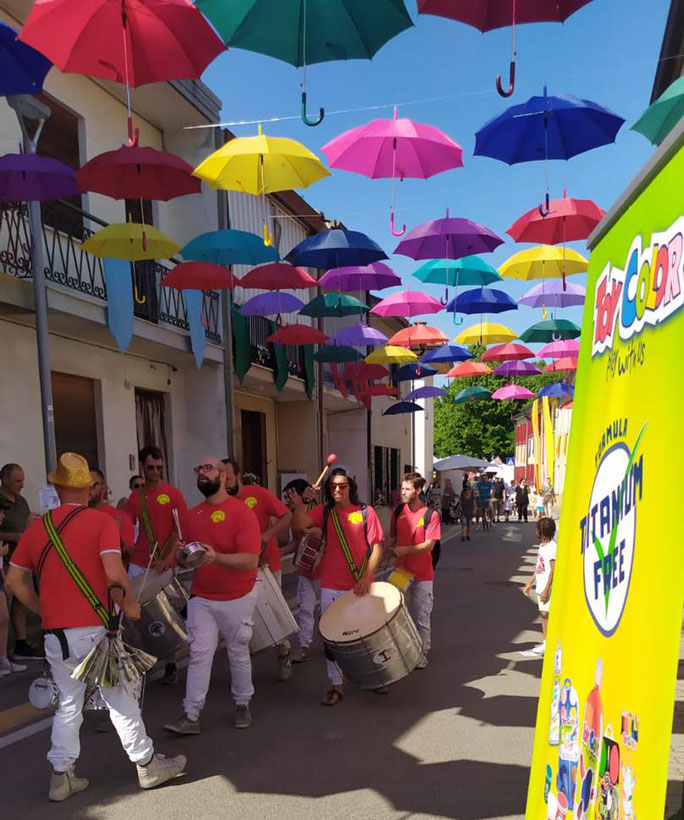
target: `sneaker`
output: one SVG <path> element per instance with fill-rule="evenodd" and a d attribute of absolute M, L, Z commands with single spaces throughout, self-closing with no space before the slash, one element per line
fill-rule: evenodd
<path fill-rule="evenodd" d="M 428 658 L 426 654 L 423 654 L 416 667 L 417 670 L 423 670 L 427 668 L 428 664 Z"/>
<path fill-rule="evenodd" d="M 277 680 L 281 682 L 290 679 L 292 675 L 292 663 L 291 654 L 289 653 L 285 656 L 278 657 Z"/>
<path fill-rule="evenodd" d="M 521 652 L 523 657 L 534 658 L 542 657 L 545 652 L 545 641 L 532 649 Z"/>
<path fill-rule="evenodd" d="M 14 650 L 11 655 L 14 660 L 45 660 L 44 652 L 32 646 L 25 640 L 16 640 Z"/>
<path fill-rule="evenodd" d="M 234 716 L 234 727 L 239 729 L 251 727 L 252 719 L 248 704 L 241 704 L 243 705 L 236 704 Z"/>
<path fill-rule="evenodd" d="M 137 765 L 138 778 L 141 789 L 151 789 L 179 776 L 184 773 L 187 760 L 184 754 L 169 758 L 161 754 L 155 754 L 147 765 Z"/>
<path fill-rule="evenodd" d="M 165 673 L 160 682 L 165 685 L 174 685 L 178 683 L 179 679 L 179 674 L 175 663 L 171 663 L 166 665 L 165 669 Z"/>
<path fill-rule="evenodd" d="M 0 677 L 9 675 L 12 673 L 22 672 L 27 669 L 27 665 L 17 663 L 6 657 L 0 657 Z"/>
<path fill-rule="evenodd" d="M 291 650 L 290 657 L 292 663 L 302 663 L 308 660 L 310 656 L 308 647 L 297 647 Z"/>
<path fill-rule="evenodd" d="M 187 715 L 183 715 L 174 723 L 165 724 L 164 729 L 180 735 L 198 735 L 200 732 L 200 726 L 199 719 L 195 720 L 191 720 Z"/>
<path fill-rule="evenodd" d="M 88 780 L 84 778 L 76 777 L 73 766 L 63 773 L 53 772 L 51 777 L 49 791 L 49 801 L 61 802 L 73 795 L 88 788 L 89 784 Z"/>

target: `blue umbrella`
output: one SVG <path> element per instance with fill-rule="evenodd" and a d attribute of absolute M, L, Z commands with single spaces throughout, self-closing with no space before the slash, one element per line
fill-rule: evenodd
<path fill-rule="evenodd" d="M 200 261 L 221 265 L 257 265 L 278 260 L 279 256 L 274 247 L 265 245 L 261 236 L 249 232 L 230 229 L 223 229 L 198 235 L 183 247 L 180 252 L 185 260 Z"/>
<path fill-rule="evenodd" d="M 286 255 L 285 260 L 295 265 L 328 270 L 335 268 L 351 266 L 363 266 L 388 258 L 385 252 L 368 236 L 360 232 L 341 229 L 334 229 L 319 233 L 302 241 Z"/>
<path fill-rule="evenodd" d="M 447 312 L 471 314 L 500 313 L 518 309 L 517 303 L 506 293 L 500 290 L 486 287 L 478 287 L 464 292 L 454 297 L 446 306 Z"/>
<path fill-rule="evenodd" d="M 497 270 L 478 256 L 473 255 L 454 260 L 431 260 L 426 262 L 415 271 L 413 275 L 424 283 L 430 283 L 456 287 L 463 286 L 479 286 L 486 285 L 503 280 Z"/>
<path fill-rule="evenodd" d="M 438 373 L 437 369 L 419 362 L 411 362 L 398 368 L 391 380 L 396 383 L 403 381 L 427 378 L 435 375 Z"/>
<path fill-rule="evenodd" d="M 383 416 L 404 414 L 413 413 L 424 410 L 423 407 L 413 402 L 407 401 L 402 401 L 393 404 L 382 413 Z"/>
<path fill-rule="evenodd" d="M 474 357 L 472 353 L 460 346 L 452 344 L 447 344 L 430 351 L 420 358 L 420 363 L 428 365 L 444 363 L 450 363 L 458 361 L 464 361 Z"/>
<path fill-rule="evenodd" d="M 541 397 L 558 398 L 568 398 L 574 396 L 574 388 L 570 384 L 563 382 L 558 382 L 544 387 L 538 391 L 537 396 Z"/>
<path fill-rule="evenodd" d="M 44 80 L 53 63 L 35 49 L 16 39 L 18 32 L 4 22 L 0 20 L 0 65 L 3 69 L 0 73 L 0 96 L 41 93 Z"/>

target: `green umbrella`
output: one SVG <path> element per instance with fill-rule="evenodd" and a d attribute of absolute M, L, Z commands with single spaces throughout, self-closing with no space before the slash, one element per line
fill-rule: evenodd
<path fill-rule="evenodd" d="M 327 345 L 319 349 L 314 355 L 315 360 L 321 362 L 337 363 L 352 362 L 357 362 L 362 358 L 362 354 L 354 348 L 349 346 Z"/>
<path fill-rule="evenodd" d="M 289 0 L 196 0 L 196 4 L 213 25 L 224 42 L 231 48 L 240 48 L 271 56 L 303 69 L 302 96 L 302 120 L 308 125 L 318 125 L 325 116 L 321 108 L 318 120 L 308 120 L 306 113 L 306 66 L 329 61 L 359 58 L 370 59 L 388 41 L 413 24 L 403 0 Z"/>
<path fill-rule="evenodd" d="M 464 403 L 470 401 L 489 399 L 493 393 L 482 386 L 470 386 L 460 391 L 454 398 L 454 403 Z"/>
<path fill-rule="evenodd" d="M 339 317 L 363 313 L 368 311 L 370 308 L 358 299 L 347 294 L 337 293 L 326 293 L 318 296 L 313 299 L 303 308 L 298 312 L 302 315 L 314 318 L 323 317 Z"/>
<path fill-rule="evenodd" d="M 570 321 L 565 319 L 552 319 L 539 322 L 530 327 L 520 334 L 519 339 L 526 343 L 544 343 L 566 339 L 571 339 L 578 338 L 581 333 L 581 329 L 577 325 Z"/>
<path fill-rule="evenodd" d="M 654 145 L 659 145 L 676 125 L 684 114 L 684 77 L 680 77 L 671 84 L 660 97 L 650 105 L 631 129 L 642 134 Z"/>
<path fill-rule="evenodd" d="M 500 274 L 488 263 L 477 256 L 469 256 L 454 260 L 430 260 L 421 265 L 413 274 L 416 278 L 425 283 L 439 284 L 453 287 L 468 286 L 484 286 L 502 280 Z"/>

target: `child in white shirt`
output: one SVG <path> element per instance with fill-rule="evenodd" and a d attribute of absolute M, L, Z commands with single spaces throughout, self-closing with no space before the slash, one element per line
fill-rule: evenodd
<path fill-rule="evenodd" d="M 524 589 L 524 594 L 529 596 L 534 585 L 536 593 L 541 620 L 544 641 L 530 652 L 534 655 L 543 655 L 545 650 L 545 640 L 547 631 L 551 591 L 554 573 L 557 545 L 554 539 L 556 531 L 556 525 L 553 519 L 546 517 L 541 517 L 537 523 L 537 536 L 539 540 L 538 554 L 535 570 Z"/>

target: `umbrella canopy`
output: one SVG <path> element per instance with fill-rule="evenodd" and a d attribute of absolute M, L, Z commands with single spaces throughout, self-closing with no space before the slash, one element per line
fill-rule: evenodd
<path fill-rule="evenodd" d="M 516 253 L 500 266 L 499 271 L 503 277 L 525 280 L 556 278 L 587 272 L 589 261 L 573 249 L 549 245 L 539 245 Z"/>
<path fill-rule="evenodd" d="M 43 55 L 30 46 L 17 40 L 17 31 L 2 20 L 0 22 L 0 64 L 2 68 L 2 74 L 0 78 L 0 96 L 27 94 L 36 94 L 41 92 L 45 78 L 53 64 Z"/>
<path fill-rule="evenodd" d="M 424 379 L 436 375 L 438 371 L 434 368 L 428 365 L 424 365 L 419 362 L 410 362 L 412 363 L 401 365 L 394 374 L 392 380 L 396 383 L 409 380 Z"/>
<path fill-rule="evenodd" d="M 542 371 L 531 363 L 526 361 L 506 361 L 499 365 L 494 371 L 494 375 L 499 376 L 527 376 L 540 374 Z"/>
<path fill-rule="evenodd" d="M 585 287 L 571 283 L 564 284 L 557 279 L 549 282 L 543 281 L 530 289 L 518 300 L 519 304 L 534 308 L 545 307 L 552 307 L 561 308 L 580 305 L 584 304 L 586 292 Z"/>
<path fill-rule="evenodd" d="M 516 333 L 503 325 L 495 323 L 482 322 L 464 329 L 454 340 L 456 343 L 465 345 L 474 344 L 487 345 L 497 343 L 503 343 L 512 341 L 518 338 Z"/>
<path fill-rule="evenodd" d="M 492 396 L 492 392 L 483 387 L 475 385 L 476 386 L 470 386 L 456 394 L 453 400 L 455 404 L 457 404 L 474 401 L 488 399 Z"/>
<path fill-rule="evenodd" d="M 88 161 L 76 174 L 80 190 L 99 193 L 117 199 L 143 199 L 167 201 L 176 197 L 201 193 L 201 182 L 192 177 L 192 167 L 178 156 L 149 147 L 140 147 L 133 145 L 100 154 Z"/>
<path fill-rule="evenodd" d="M 503 243 L 502 239 L 484 226 L 465 218 L 450 218 L 447 210 L 447 217 L 422 223 L 407 234 L 395 249 L 395 253 L 401 254 L 416 260 L 429 259 L 456 259 L 474 254 L 490 252 Z"/>
<path fill-rule="evenodd" d="M 518 361 L 535 357 L 536 354 L 529 348 L 522 344 L 516 343 L 507 343 L 493 346 L 484 352 L 481 357 L 481 361 Z"/>
<path fill-rule="evenodd" d="M 447 364 L 459 361 L 464 361 L 473 358 L 473 354 L 464 348 L 453 344 L 446 344 L 438 348 L 431 350 L 421 357 L 421 363 L 431 365 Z"/>
<path fill-rule="evenodd" d="M 230 229 L 222 229 L 201 234 L 194 238 L 181 249 L 181 253 L 185 260 L 199 261 L 222 265 L 234 265 L 238 264 L 253 265 L 274 261 L 278 259 L 278 254 L 274 246 L 266 246 L 260 236 L 249 232 Z"/>
<path fill-rule="evenodd" d="M 446 308 L 448 312 L 469 314 L 500 313 L 519 309 L 517 303 L 506 292 L 496 289 L 484 287 L 480 287 L 460 293 L 447 303 Z"/>
<path fill-rule="evenodd" d="M 311 317 L 339 317 L 366 313 L 369 309 L 367 305 L 351 295 L 340 293 L 328 293 L 318 295 L 302 308 L 299 314 Z"/>
<path fill-rule="evenodd" d="M 247 300 L 239 309 L 240 314 L 244 316 L 275 316 L 299 311 L 305 305 L 300 299 L 290 294 L 278 292 L 259 294 Z"/>
<path fill-rule="evenodd" d="M 308 325 L 303 325 L 294 324 L 280 327 L 277 331 L 266 338 L 266 342 L 288 345 L 305 345 L 322 344 L 327 341 L 329 337 L 322 332 Z"/>
<path fill-rule="evenodd" d="M 439 312 L 444 308 L 440 301 L 421 291 L 411 291 L 407 289 L 392 294 L 382 300 L 371 309 L 371 313 L 384 317 L 411 317 L 419 315 L 432 314 Z"/>
<path fill-rule="evenodd" d="M 386 263 L 376 262 L 368 265 L 351 267 L 344 267 L 328 270 L 321 278 L 318 283 L 319 287 L 334 290 L 357 292 L 355 291 L 378 291 L 387 288 L 402 285 L 402 280 Z"/>
<path fill-rule="evenodd" d="M 341 229 L 333 229 L 316 234 L 304 240 L 288 253 L 285 259 L 292 264 L 305 266 L 327 270 L 340 267 L 366 265 L 388 258 L 385 252 L 371 239 L 366 235 L 360 232 Z"/>
<path fill-rule="evenodd" d="M 520 385 L 513 384 L 509 384 L 493 392 L 491 396 L 492 400 L 520 400 L 535 399 L 535 393 L 528 389 Z"/>
<path fill-rule="evenodd" d="M 501 281 L 502 277 L 491 265 L 477 256 L 467 256 L 459 259 L 429 260 L 419 267 L 413 275 L 422 282 L 456 287 L 467 286 L 479 286 L 488 285 L 494 282 Z"/>
<path fill-rule="evenodd" d="M 562 358 L 568 356 L 577 357 L 579 353 L 579 341 L 576 339 L 565 339 L 558 341 L 554 341 L 543 346 L 537 353 L 538 358 Z"/>
<path fill-rule="evenodd" d="M 75 172 L 69 167 L 60 161 L 40 155 L 19 153 L 21 154 L 7 154 L 0 157 L 0 201 L 14 202 L 27 201 L 45 201 L 63 198 L 78 194 Z"/>
<path fill-rule="evenodd" d="M 451 470 L 461 470 L 466 471 L 477 470 L 487 466 L 488 462 L 484 460 L 469 456 L 458 454 L 434 460 L 433 465 L 434 470 L 441 472 Z"/>
<path fill-rule="evenodd" d="M 394 396 L 398 395 L 398 388 L 385 384 L 370 384 L 362 393 L 363 396 Z"/>
<path fill-rule="evenodd" d="M 403 401 L 393 404 L 383 412 L 382 416 L 405 414 L 418 412 L 425 410 L 422 406 L 410 401 Z"/>
<path fill-rule="evenodd" d="M 606 213 L 594 201 L 586 199 L 563 198 L 549 201 L 549 212 L 545 217 L 541 214 L 538 207 L 531 209 L 516 220 L 506 231 L 516 242 L 543 243 L 553 245 L 586 239 Z"/>
<path fill-rule="evenodd" d="M 70 0 L 43 0 L 35 4 L 20 34 L 20 39 L 45 55 L 62 71 L 83 74 L 136 87 L 147 83 L 186 79 L 198 79 L 206 67 L 225 47 L 190 0 L 80 0 L 76 4 Z"/>
<path fill-rule="evenodd" d="M 388 337 L 376 329 L 362 324 L 350 326 L 343 328 L 331 337 L 331 343 L 342 345 L 359 346 L 373 346 L 384 345 L 388 343 Z"/>
<path fill-rule="evenodd" d="M 162 280 L 162 285 L 179 289 L 212 290 L 228 289 L 234 287 L 239 282 L 226 267 L 204 263 L 194 262 L 185 262 L 174 267 Z"/>
<path fill-rule="evenodd" d="M 357 362 L 362 358 L 362 354 L 353 347 L 347 346 L 332 345 L 328 344 L 317 351 L 313 356 L 316 361 L 332 363 Z"/>
<path fill-rule="evenodd" d="M 654 145 L 660 145 L 684 114 L 684 77 L 679 77 L 650 105 L 631 129 L 642 134 Z"/>
<path fill-rule="evenodd" d="M 172 239 L 153 226 L 147 226 L 132 222 L 111 224 L 92 235 L 82 245 L 83 250 L 97 257 L 108 257 L 133 261 L 137 261 L 170 258 L 180 251 L 180 246 Z"/>
<path fill-rule="evenodd" d="M 526 343 L 541 343 L 561 340 L 562 339 L 575 339 L 581 335 L 581 328 L 569 320 L 563 319 L 553 319 L 539 322 L 524 331 L 519 338 Z"/>
<path fill-rule="evenodd" d="M 544 372 L 573 372 L 577 370 L 577 365 L 578 361 L 576 357 L 565 357 L 559 358 L 544 368 Z"/>
<path fill-rule="evenodd" d="M 381 364 L 366 363 L 364 360 L 357 363 L 348 365 L 345 369 L 345 376 L 350 379 L 360 381 L 370 381 L 382 379 L 389 375 L 389 370 Z"/>
<path fill-rule="evenodd" d="M 479 0 L 456 3 L 452 0 L 418 0 L 418 13 L 440 16 L 459 21 L 474 27 L 483 32 L 516 24 L 543 22 L 563 22 L 578 9 L 587 4 L 591 0 L 556 0 L 550 3 L 546 0 L 517 0 L 516 4 L 494 0 Z"/>
<path fill-rule="evenodd" d="M 449 378 L 456 378 L 489 375 L 494 371 L 485 363 L 476 361 L 463 361 L 449 370 L 445 375 Z"/>
<path fill-rule="evenodd" d="M 574 394 L 574 389 L 571 385 L 564 382 L 559 382 L 543 387 L 537 394 L 537 396 L 542 397 L 556 398 L 559 399 L 572 397 Z"/>
<path fill-rule="evenodd" d="M 435 386 L 430 386 L 426 385 L 415 389 L 409 392 L 404 398 L 408 401 L 412 401 L 416 399 L 436 398 L 448 395 L 446 390 Z"/>
<path fill-rule="evenodd" d="M 404 347 L 389 345 L 378 348 L 365 357 L 365 362 L 369 364 L 401 364 L 418 361 L 417 355 Z"/>
<path fill-rule="evenodd" d="M 317 281 L 303 269 L 283 262 L 277 262 L 257 267 L 249 271 L 240 281 L 240 285 L 244 288 L 270 290 L 293 289 L 309 289 L 317 286 Z"/>
<path fill-rule="evenodd" d="M 397 332 L 390 338 L 389 343 L 393 345 L 398 345 L 406 347 L 425 347 L 437 345 L 444 345 L 448 340 L 448 336 L 442 331 L 436 328 L 421 324 L 412 325 Z"/>

